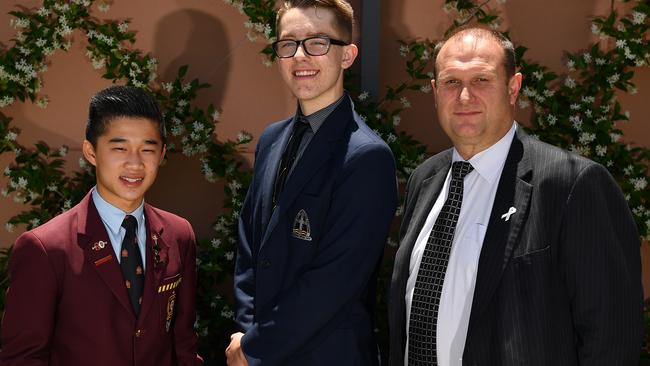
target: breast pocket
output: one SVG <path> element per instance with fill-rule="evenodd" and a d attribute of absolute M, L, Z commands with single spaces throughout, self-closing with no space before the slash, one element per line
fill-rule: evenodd
<path fill-rule="evenodd" d="M 182 277 L 180 273 L 166 277 L 162 279 L 156 291 L 157 291 L 156 295 L 158 299 L 160 317 L 164 331 L 168 332 L 172 329 L 176 311 L 177 295 L 178 289 L 182 282 Z"/>

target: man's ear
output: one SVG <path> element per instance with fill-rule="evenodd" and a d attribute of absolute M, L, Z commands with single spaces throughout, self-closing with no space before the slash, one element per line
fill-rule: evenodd
<path fill-rule="evenodd" d="M 90 141 L 86 140 L 84 140 L 82 146 L 82 151 L 84 158 L 94 166 L 96 166 L 96 154 L 95 149 Z"/>
<path fill-rule="evenodd" d="M 510 79 L 508 83 L 508 91 L 509 101 L 511 105 L 515 105 L 521 88 L 522 82 L 523 77 L 521 73 L 517 72 Z"/>
<path fill-rule="evenodd" d="M 162 166 L 164 164 L 165 160 L 166 148 L 166 144 L 163 144 L 161 153 L 161 157 L 160 161 L 159 166 Z"/>
<path fill-rule="evenodd" d="M 434 100 L 434 105 L 437 109 L 437 99 L 436 95 L 437 90 L 436 85 L 436 81 L 435 79 L 431 79 L 432 92 Z"/>
<path fill-rule="evenodd" d="M 352 65 L 356 58 L 358 54 L 358 49 L 356 45 L 355 44 L 351 44 L 346 46 L 342 46 L 343 48 L 342 63 L 342 68 L 345 69 L 349 68 Z"/>

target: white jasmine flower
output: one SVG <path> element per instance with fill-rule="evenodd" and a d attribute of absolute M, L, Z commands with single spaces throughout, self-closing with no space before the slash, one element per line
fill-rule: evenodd
<path fill-rule="evenodd" d="M 267 67 L 271 67 L 273 63 L 268 57 L 263 57 L 262 61 L 263 65 Z"/>
<path fill-rule="evenodd" d="M 219 120 L 220 116 L 220 112 L 219 111 L 215 109 L 211 115 L 213 121 L 215 121 L 215 122 Z"/>
<path fill-rule="evenodd" d="M 4 174 L 5 176 L 9 176 L 11 173 L 11 169 L 8 167 L 7 166 L 4 170 Z"/>
<path fill-rule="evenodd" d="M 647 186 L 647 181 L 645 177 L 640 177 L 638 178 L 633 178 L 629 181 L 633 184 L 634 188 L 635 191 L 639 191 L 645 189 Z"/>
<path fill-rule="evenodd" d="M 5 224 L 5 228 L 7 232 L 12 233 L 14 230 L 14 226 L 13 224 L 8 222 L 8 223 Z"/>
<path fill-rule="evenodd" d="M 48 98 L 47 97 L 43 97 L 43 98 L 38 99 L 36 103 L 39 108 L 45 109 L 47 106 L 49 102 Z"/>
<path fill-rule="evenodd" d="M 173 89 L 173 84 L 170 82 L 163 82 L 162 85 L 162 87 L 166 92 L 171 93 Z"/>
<path fill-rule="evenodd" d="M 576 86 L 576 82 L 571 77 L 567 77 L 565 81 L 564 85 L 571 89 L 575 88 Z"/>
<path fill-rule="evenodd" d="M 396 141 L 397 139 L 397 138 L 394 134 L 390 133 L 389 134 L 386 139 L 387 144 L 388 143 L 392 143 Z"/>
<path fill-rule="evenodd" d="M 610 133 L 610 137 L 611 141 L 615 143 L 619 141 L 622 136 L 623 135 L 621 135 L 617 133 Z"/>
<path fill-rule="evenodd" d="M 542 79 L 544 74 L 543 72 L 538 70 L 538 71 L 533 72 L 533 76 L 538 80 L 541 80 Z"/>
<path fill-rule="evenodd" d="M 583 59 L 587 64 L 591 63 L 592 59 L 592 56 L 588 53 L 584 53 L 583 55 Z"/>
<path fill-rule="evenodd" d="M 645 13 L 634 11 L 632 14 L 634 24 L 641 24 L 645 21 L 646 15 Z"/>
<path fill-rule="evenodd" d="M 629 110 L 627 110 L 624 112 L 624 116 L 629 120 L 631 115 Z"/>
<path fill-rule="evenodd" d="M 234 257 L 234 252 L 230 251 L 226 253 L 225 254 L 225 258 L 229 261 L 231 261 Z"/>
<path fill-rule="evenodd" d="M 595 62 L 596 62 L 597 65 L 601 66 L 607 63 L 607 61 L 605 59 L 601 58 L 596 58 Z"/>
<path fill-rule="evenodd" d="M 569 71 L 574 71 L 575 69 L 575 62 L 572 60 L 568 60 L 566 65 Z"/>
<path fill-rule="evenodd" d="M 614 84 L 619 81 L 620 77 L 621 76 L 617 73 L 614 74 L 607 78 L 607 80 L 610 84 Z"/>
<path fill-rule="evenodd" d="M 400 44 L 399 52 L 402 57 L 404 57 L 408 55 L 409 51 L 409 47 L 406 45 L 402 44 L 401 46 Z"/>
<path fill-rule="evenodd" d="M 638 93 L 638 91 L 637 87 L 632 87 L 629 92 L 632 95 L 634 95 Z"/>
<path fill-rule="evenodd" d="M 576 103 L 572 103 L 570 106 L 570 109 L 573 110 L 578 110 L 582 107 L 580 105 Z"/>
<path fill-rule="evenodd" d="M 582 129 L 582 125 L 583 121 L 582 120 L 578 115 L 574 115 L 569 118 L 570 122 L 572 122 L 573 126 L 575 130 L 579 131 Z"/>
<path fill-rule="evenodd" d="M 426 84 L 420 87 L 420 91 L 426 94 L 432 91 L 432 86 L 430 84 Z"/>
<path fill-rule="evenodd" d="M 428 73 L 427 71 L 427 76 L 431 79 L 433 79 L 435 75 L 434 75 L 433 71 L 429 71 Z"/>
<path fill-rule="evenodd" d="M 607 151 L 606 147 L 605 147 L 601 145 L 597 145 L 595 149 L 596 153 L 597 156 L 602 157 L 606 155 L 606 151 Z"/>
<path fill-rule="evenodd" d="M 394 117 L 393 115 L 392 122 L 394 126 L 399 126 L 401 122 L 401 117 L 399 115 L 395 115 Z"/>
<path fill-rule="evenodd" d="M 588 117 L 591 118 L 592 116 L 592 111 L 590 109 L 586 109 L 588 110 L 585 110 L 584 114 Z"/>
<path fill-rule="evenodd" d="M 40 219 L 36 218 L 34 218 L 29 221 L 31 225 L 31 226 L 35 227 L 39 225 L 40 223 Z"/>
<path fill-rule="evenodd" d="M 584 132 L 579 136 L 579 142 L 584 145 L 585 145 L 595 140 L 596 139 L 596 135 L 594 133 L 590 133 Z"/>
<path fill-rule="evenodd" d="M 26 188 L 28 183 L 27 179 L 23 177 L 19 177 L 17 183 L 18 187 L 24 189 Z"/>
<path fill-rule="evenodd" d="M 619 23 L 616 28 L 620 32 L 625 32 L 626 30 L 625 26 L 621 23 Z"/>
<path fill-rule="evenodd" d="M 194 121 L 192 125 L 193 129 L 197 132 L 201 132 L 204 128 L 203 124 L 198 121 Z"/>
<path fill-rule="evenodd" d="M 597 35 L 600 34 L 600 28 L 596 23 L 592 23 L 591 26 L 591 31 L 592 33 Z"/>
<path fill-rule="evenodd" d="M 109 11 L 110 7 L 110 5 L 102 2 L 98 5 L 98 9 L 100 12 L 107 13 Z"/>
<path fill-rule="evenodd" d="M 0 192 L 0 193 L 3 197 L 7 197 L 9 193 L 7 189 L 5 188 L 3 188 Z"/>
<path fill-rule="evenodd" d="M 365 101 L 369 96 L 369 92 L 367 91 L 365 91 L 360 94 L 359 93 L 358 99 L 361 101 Z"/>
<path fill-rule="evenodd" d="M 375 119 L 379 121 L 382 121 L 380 120 L 384 117 L 379 113 L 375 114 Z"/>
<path fill-rule="evenodd" d="M 550 113 L 547 117 L 547 121 L 550 126 L 554 126 L 557 121 L 557 117 L 551 114 Z"/>
<path fill-rule="evenodd" d="M 543 91 L 543 95 L 546 97 L 552 97 L 555 93 L 555 91 L 553 90 L 546 89 Z"/>
<path fill-rule="evenodd" d="M 11 141 L 15 141 L 17 138 L 18 134 L 12 131 L 8 131 L 5 137 L 6 140 Z"/>
<path fill-rule="evenodd" d="M 616 42 L 616 47 L 619 48 L 623 48 L 627 46 L 627 42 L 623 39 L 618 39 Z"/>
<path fill-rule="evenodd" d="M 252 136 L 248 133 L 244 131 L 240 131 L 237 136 L 237 141 L 240 143 L 246 143 L 251 141 L 252 140 Z"/>
<path fill-rule="evenodd" d="M 400 101 L 404 109 L 405 108 L 410 108 L 411 106 L 411 104 L 405 96 L 404 96 L 400 98 Z"/>

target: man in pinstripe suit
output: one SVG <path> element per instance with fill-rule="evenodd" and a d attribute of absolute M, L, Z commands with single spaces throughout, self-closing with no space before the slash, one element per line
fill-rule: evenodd
<path fill-rule="evenodd" d="M 499 33 L 484 28 L 464 27 L 451 34 L 436 47 L 435 78 L 432 82 L 439 122 L 453 143 L 453 148 L 435 155 L 416 169 L 408 183 L 404 217 L 392 280 L 389 309 L 391 365 L 637 365 L 642 342 L 642 294 L 638 232 L 626 202 L 618 186 L 604 167 L 590 160 L 546 144 L 526 135 L 514 120 L 514 108 L 521 85 L 522 75 L 516 72 L 513 44 Z M 446 245 L 440 244 L 440 214 L 459 193 L 448 189 L 451 179 L 460 179 L 460 211 L 451 228 L 451 238 Z M 472 164 L 465 178 L 451 177 L 451 164 L 458 160 Z M 440 274 L 439 290 L 422 296 L 421 288 L 431 281 L 426 273 Z"/>

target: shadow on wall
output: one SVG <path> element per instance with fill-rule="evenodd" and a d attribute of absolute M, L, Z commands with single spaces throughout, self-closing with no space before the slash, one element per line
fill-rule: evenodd
<path fill-rule="evenodd" d="M 200 90 L 194 105 L 204 109 L 211 103 L 219 110 L 222 101 L 230 69 L 229 44 L 224 25 L 215 16 L 194 10 L 184 10 L 171 13 L 163 18 L 157 23 L 154 44 L 152 52 L 159 60 L 159 81 L 173 81 L 179 68 L 184 65 L 190 65 L 185 80 L 198 79 L 202 82 L 211 84 L 210 88 Z M 194 228 L 198 239 L 213 236 L 212 224 L 218 213 L 222 210 L 224 198 L 224 183 L 210 184 L 203 176 L 200 169 L 201 163 L 197 157 L 187 157 L 179 153 L 171 153 L 161 171 L 156 184 L 151 188 L 147 199 L 155 205 L 180 215 L 188 219 Z M 243 156 L 240 160 L 245 163 Z"/>

